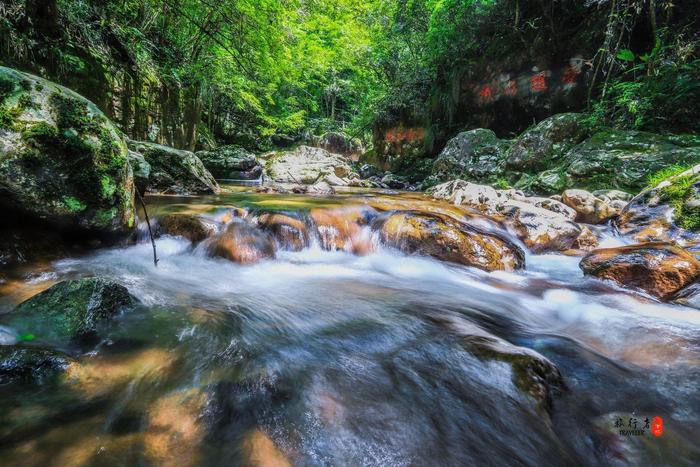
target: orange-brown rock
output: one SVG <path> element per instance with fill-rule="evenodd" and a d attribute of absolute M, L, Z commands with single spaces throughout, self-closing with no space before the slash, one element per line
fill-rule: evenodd
<path fill-rule="evenodd" d="M 655 242 L 619 247 L 594 250 L 582 259 L 580 266 L 584 273 L 602 279 L 612 280 L 623 286 L 637 288 L 659 298 L 665 299 L 700 277 L 700 262 L 692 254 L 670 243 Z"/>
<path fill-rule="evenodd" d="M 149 407 L 147 423 L 144 435 L 144 444 L 145 452 L 152 465 L 185 466 L 201 465 L 202 460 L 198 449 L 204 439 L 205 430 L 200 417 L 206 406 L 207 398 L 205 393 L 197 389 L 191 389 L 184 391 L 180 391 L 159 399 Z"/>
<path fill-rule="evenodd" d="M 216 224 L 197 216 L 185 214 L 169 214 L 158 218 L 157 234 L 166 235 L 180 236 L 189 240 L 193 243 L 198 243 L 215 234 L 217 229 Z"/>
<path fill-rule="evenodd" d="M 259 430 L 255 429 L 246 433 L 242 445 L 243 465 L 247 467 L 291 467 L 291 463 L 283 453 L 279 449 L 268 435 Z"/>
<path fill-rule="evenodd" d="M 585 190 L 575 189 L 569 189 L 562 192 L 562 202 L 569 207 L 575 210 L 577 214 L 575 221 L 592 224 L 599 224 L 619 214 L 619 210 L 615 208 L 605 201 L 595 196 L 591 193 Z"/>
<path fill-rule="evenodd" d="M 237 263 L 246 264 L 252 264 L 264 259 L 271 259 L 275 257 L 275 246 L 274 241 L 270 233 L 237 219 L 235 219 L 227 226 L 225 231 L 218 235 L 209 239 L 203 244 L 206 252 L 211 256 L 224 258 Z"/>
<path fill-rule="evenodd" d="M 586 251 L 590 251 L 596 248 L 599 244 L 598 238 L 594 232 L 586 226 L 582 226 L 581 232 L 572 245 L 571 248 L 574 249 Z"/>
<path fill-rule="evenodd" d="M 359 254 L 367 254 L 373 249 L 369 238 L 363 234 L 363 226 L 367 225 L 377 216 L 377 212 L 372 208 L 367 206 L 352 206 L 352 207 L 332 209 L 312 209 L 309 214 L 316 227 L 322 248 L 328 250 L 342 250 Z"/>
<path fill-rule="evenodd" d="M 423 213 L 412 211 L 402 211 L 389 214 L 377 220 L 374 226 L 378 229 L 383 242 L 406 253 L 426 255 L 442 260 L 475 267 L 489 271 L 518 269 L 524 267 L 524 254 L 516 245 L 501 237 L 444 215 Z"/>
<path fill-rule="evenodd" d="M 309 236 L 308 229 L 303 220 L 285 214 L 277 213 L 264 213 L 258 217 L 258 223 L 266 230 L 270 232 L 281 247 L 288 250 L 297 251 L 301 250 L 309 245 Z"/>

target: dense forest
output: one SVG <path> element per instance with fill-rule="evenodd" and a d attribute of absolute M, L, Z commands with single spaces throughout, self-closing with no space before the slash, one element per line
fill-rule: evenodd
<path fill-rule="evenodd" d="M 0 7 L 0 47 L 3 63 L 59 82 L 90 98 L 133 139 L 148 139 L 191 150 L 219 142 L 236 143 L 256 149 L 338 130 L 369 140 L 373 130 L 401 123 L 429 129 L 428 151 L 439 151 L 447 138 L 462 129 L 480 125 L 469 97 L 469 82 L 495 70 L 519 70 L 534 63 L 556 66 L 575 54 L 582 59 L 587 90 L 574 102 L 562 108 L 588 111 L 597 122 L 632 128 L 681 132 L 699 129 L 700 44 L 696 1 L 636 0 L 229 0 L 217 3 L 210 0 L 91 0 L 6 0 Z M 553 110 L 511 109 L 512 118 L 491 124 L 502 134 L 515 134 Z"/>

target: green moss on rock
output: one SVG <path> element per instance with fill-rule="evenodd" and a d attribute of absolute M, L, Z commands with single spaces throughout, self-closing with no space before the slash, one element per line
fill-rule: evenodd
<path fill-rule="evenodd" d="M 102 322 L 111 318 L 124 309 L 135 306 L 138 302 L 122 285 L 101 278 L 91 278 L 61 282 L 20 304 L 15 310 L 5 317 L 4 322 L 21 334 L 32 333 L 40 341 L 63 341 L 95 333 Z"/>
<path fill-rule="evenodd" d="M 0 78 L 13 83 L 11 90 L 12 96 L 0 109 L 0 124 L 11 131 L 1 136 L 4 150 L 0 158 L 0 184 L 9 186 L 8 196 L 0 200 L 0 204 L 5 204 L 14 209 L 21 209 L 43 221 L 70 228 L 111 234 L 128 232 L 134 225 L 133 175 L 127 160 L 127 149 L 120 133 L 92 103 L 67 89 L 45 80 L 0 66 Z M 9 102 L 17 102 L 16 107 L 8 108 Z M 20 139 L 12 135 L 19 132 Z"/>

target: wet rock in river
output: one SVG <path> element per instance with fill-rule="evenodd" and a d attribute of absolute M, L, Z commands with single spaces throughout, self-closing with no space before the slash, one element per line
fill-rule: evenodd
<path fill-rule="evenodd" d="M 598 224 L 606 221 L 619 214 L 619 210 L 614 208 L 611 204 L 598 198 L 586 190 L 572 189 L 566 190 L 562 193 L 562 202 L 577 212 L 576 221 L 591 224 Z"/>
<path fill-rule="evenodd" d="M 700 262 L 693 255 L 678 247 L 668 243 L 658 242 L 594 250 L 581 260 L 580 267 L 584 273 L 601 279 L 611 280 L 623 286 L 641 289 L 648 293 L 664 300 L 700 277 Z"/>
<path fill-rule="evenodd" d="M 286 214 L 278 213 L 263 213 L 258 218 L 258 223 L 264 229 L 270 231 L 282 249 L 294 251 L 299 251 L 308 246 L 310 242 L 310 238 L 307 226 L 303 220 Z"/>
<path fill-rule="evenodd" d="M 36 347 L 32 347 L 20 345 L 0 345 L 0 384 L 5 384 L 12 381 L 20 379 L 25 380 L 29 379 L 34 380 L 41 379 L 57 373 L 67 368 L 71 360 L 70 358 L 58 352 L 52 350 Z"/>
<path fill-rule="evenodd" d="M 326 250 L 334 251 L 338 250 L 361 254 L 365 254 L 373 250 L 370 238 L 365 233 L 363 227 L 367 226 L 379 214 L 369 206 L 354 206 L 335 209 L 312 209 L 309 215 L 314 224 L 321 247 Z"/>
<path fill-rule="evenodd" d="M 510 218 L 511 223 L 518 236 L 529 249 L 536 253 L 541 253 L 549 251 L 562 251 L 570 248 L 581 233 L 581 227 L 562 215 L 523 201 L 510 200 L 505 203 L 501 209 L 501 213 Z"/>
<path fill-rule="evenodd" d="M 210 238 L 201 244 L 205 251 L 211 256 L 224 258 L 242 264 L 252 264 L 264 259 L 271 259 L 275 257 L 275 245 L 271 234 L 239 219 L 234 219 L 222 233 Z"/>
<path fill-rule="evenodd" d="M 490 186 L 471 183 L 463 180 L 456 180 L 433 187 L 428 193 L 436 199 L 443 199 L 457 205 L 465 205 L 471 207 L 487 214 L 496 214 L 503 203 L 510 199 L 509 193 L 504 191 L 500 192 Z"/>
<path fill-rule="evenodd" d="M 91 278 L 60 282 L 19 305 L 13 312 L 2 318 L 4 322 L 16 330 L 20 334 L 31 334 L 41 340 L 64 340 L 94 334 L 101 323 L 110 319 L 123 310 L 135 306 L 139 301 L 123 286 L 110 280 L 98 278 Z"/>
<path fill-rule="evenodd" d="M 62 376 L 62 381 L 69 387 L 89 399 L 115 393 L 130 383 L 137 382 L 153 383 L 162 380 L 174 369 L 178 359 L 177 354 L 166 350 L 156 348 L 131 352 L 127 354 L 122 353 L 112 356 L 105 357 L 99 356 L 92 358 L 84 357 L 80 360 L 71 362 Z"/>
<path fill-rule="evenodd" d="M 494 234 L 482 231 L 443 215 L 422 213 L 413 211 L 391 213 L 379 218 L 375 226 L 383 242 L 406 253 L 426 255 L 442 260 L 479 268 L 487 271 L 500 270 L 510 271 L 524 267 L 524 254 L 516 245 Z"/>
<path fill-rule="evenodd" d="M 202 390 L 193 388 L 188 390 L 176 392 L 156 400 L 147 410 L 147 422 L 144 435 L 144 445 L 146 456 L 153 465 L 182 466 L 189 466 L 202 465 L 202 454 L 199 449 L 206 435 L 204 420 L 202 415 L 206 408 L 208 400 L 207 394 Z"/>
<path fill-rule="evenodd" d="M 157 219 L 156 235 L 165 235 L 180 236 L 185 238 L 196 244 L 217 233 L 217 226 L 214 222 L 206 220 L 198 216 L 183 214 L 172 214 L 162 216 Z"/>
<path fill-rule="evenodd" d="M 274 442 L 267 434 L 260 430 L 255 429 L 245 433 L 242 445 L 243 464 L 248 467 L 291 467 L 291 463 Z"/>

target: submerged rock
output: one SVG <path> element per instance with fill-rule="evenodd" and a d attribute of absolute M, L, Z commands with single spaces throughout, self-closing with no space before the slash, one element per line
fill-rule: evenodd
<path fill-rule="evenodd" d="M 127 155 L 127 147 L 119 131 L 94 104 L 77 94 L 59 85 L 32 75 L 0 66 L 0 80 L 8 90 L 0 95 L 0 171 L 0 205 L 4 212 L 20 212 L 33 221 L 46 222 L 63 229 L 102 234 L 124 234 L 130 232 L 135 225 L 134 196 L 134 179 Z"/>
<path fill-rule="evenodd" d="M 196 244 L 217 233 L 217 226 L 214 222 L 206 220 L 198 216 L 182 214 L 171 214 L 162 216 L 157 219 L 157 224 L 155 231 L 155 235 L 165 235 L 180 236 L 185 238 Z"/>
<path fill-rule="evenodd" d="M 584 273 L 601 279 L 611 280 L 623 286 L 641 289 L 648 293 L 661 299 L 665 299 L 700 277 L 700 262 L 693 255 L 678 247 L 668 243 L 657 242 L 612 248 L 594 250 L 582 259 L 580 266 Z"/>
<path fill-rule="evenodd" d="M 235 219 L 226 227 L 225 231 L 209 239 L 202 243 L 203 249 L 211 256 L 224 258 L 242 264 L 252 264 L 264 259 L 273 259 L 275 256 L 275 246 L 274 241 L 270 233 L 258 228 L 239 219 Z"/>
<path fill-rule="evenodd" d="M 31 347 L 19 345 L 0 345 L 0 384 L 4 384 L 19 379 L 26 380 L 30 379 L 35 380 L 44 378 L 65 370 L 68 366 L 71 360 L 69 357 L 52 350 L 35 347 Z"/>
<path fill-rule="evenodd" d="M 474 267 L 488 271 L 501 270 L 510 271 L 524 267 L 524 254 L 516 245 L 494 234 L 486 232 L 443 215 L 422 213 L 413 211 L 405 211 L 392 213 L 379 218 L 374 226 L 378 231 L 383 242 L 408 254 L 419 254 L 433 257 L 442 260 Z"/>
<path fill-rule="evenodd" d="M 244 436 L 241 448 L 244 460 L 244 465 L 248 467 L 291 467 L 292 463 L 287 458 L 280 450 L 269 436 L 261 430 L 256 429 L 248 431 Z"/>
<path fill-rule="evenodd" d="M 576 211 L 576 221 L 591 224 L 598 224 L 606 221 L 619 214 L 619 210 L 585 190 L 574 189 L 566 190 L 562 193 L 562 202 Z"/>
<path fill-rule="evenodd" d="M 339 154 L 333 154 L 323 149 L 306 146 L 300 146 L 296 150 L 277 154 L 268 159 L 266 163 L 266 172 L 273 181 L 283 183 L 312 184 L 322 179 L 325 175 L 332 174 L 338 177 L 343 178 L 351 174 L 352 170 L 349 159 Z"/>
<path fill-rule="evenodd" d="M 153 465 L 186 466 L 202 465 L 202 453 L 199 449 L 206 435 L 206 427 L 202 416 L 207 406 L 209 396 L 203 391 L 196 388 L 183 391 L 179 391 L 158 399 L 147 409 L 147 422 L 144 435 L 144 445 L 146 456 Z"/>
<path fill-rule="evenodd" d="M 90 278 L 60 282 L 22 303 L 2 320 L 21 334 L 31 334 L 40 340 L 66 340 L 95 333 L 101 323 L 111 318 L 123 310 L 134 306 L 139 302 L 122 285 L 109 280 L 98 278 Z"/>
<path fill-rule="evenodd" d="M 588 136 L 588 127 L 585 122 L 586 116 L 582 114 L 572 113 L 565 113 L 552 116 L 542 121 L 532 128 L 526 131 L 519 137 L 508 151 L 506 162 L 508 168 L 523 171 L 538 171 L 552 168 L 553 163 L 562 159 L 569 150 Z"/>
<path fill-rule="evenodd" d="M 501 174 L 503 170 L 503 164 L 508 143 L 499 139 L 493 131 L 480 128 L 460 133 L 449 141 L 443 150 L 433 163 L 432 173 L 442 178 L 459 178 L 463 177 L 480 179 Z"/>
<path fill-rule="evenodd" d="M 151 167 L 147 191 L 166 194 L 214 194 L 219 192 L 219 187 L 212 175 L 192 152 L 177 149 L 149 142 L 129 141 L 129 148 L 142 155 Z"/>
<path fill-rule="evenodd" d="M 538 405 L 546 409 L 551 409 L 552 397 L 566 391 L 566 386 L 559 370 L 556 365 L 542 355 L 532 349 L 516 346 L 475 326 L 468 326 L 462 325 L 459 329 L 464 347 L 477 357 L 486 360 L 495 360 L 507 363 L 511 366 L 512 380 L 514 386 L 537 401 Z"/>
<path fill-rule="evenodd" d="M 260 178 L 263 172 L 262 166 L 254 155 L 240 146 L 224 146 L 208 151 L 200 151 L 195 154 L 216 179 L 250 180 L 256 180 Z"/>
<path fill-rule="evenodd" d="M 671 138 L 656 134 L 636 131 L 611 130 L 597 133 L 570 151 L 566 156 L 567 172 L 575 184 L 595 189 L 609 189 L 614 187 L 633 192 L 637 192 L 645 187 L 649 176 L 670 165 L 696 163 L 700 160 L 700 146 L 690 147 L 680 146 Z"/>

